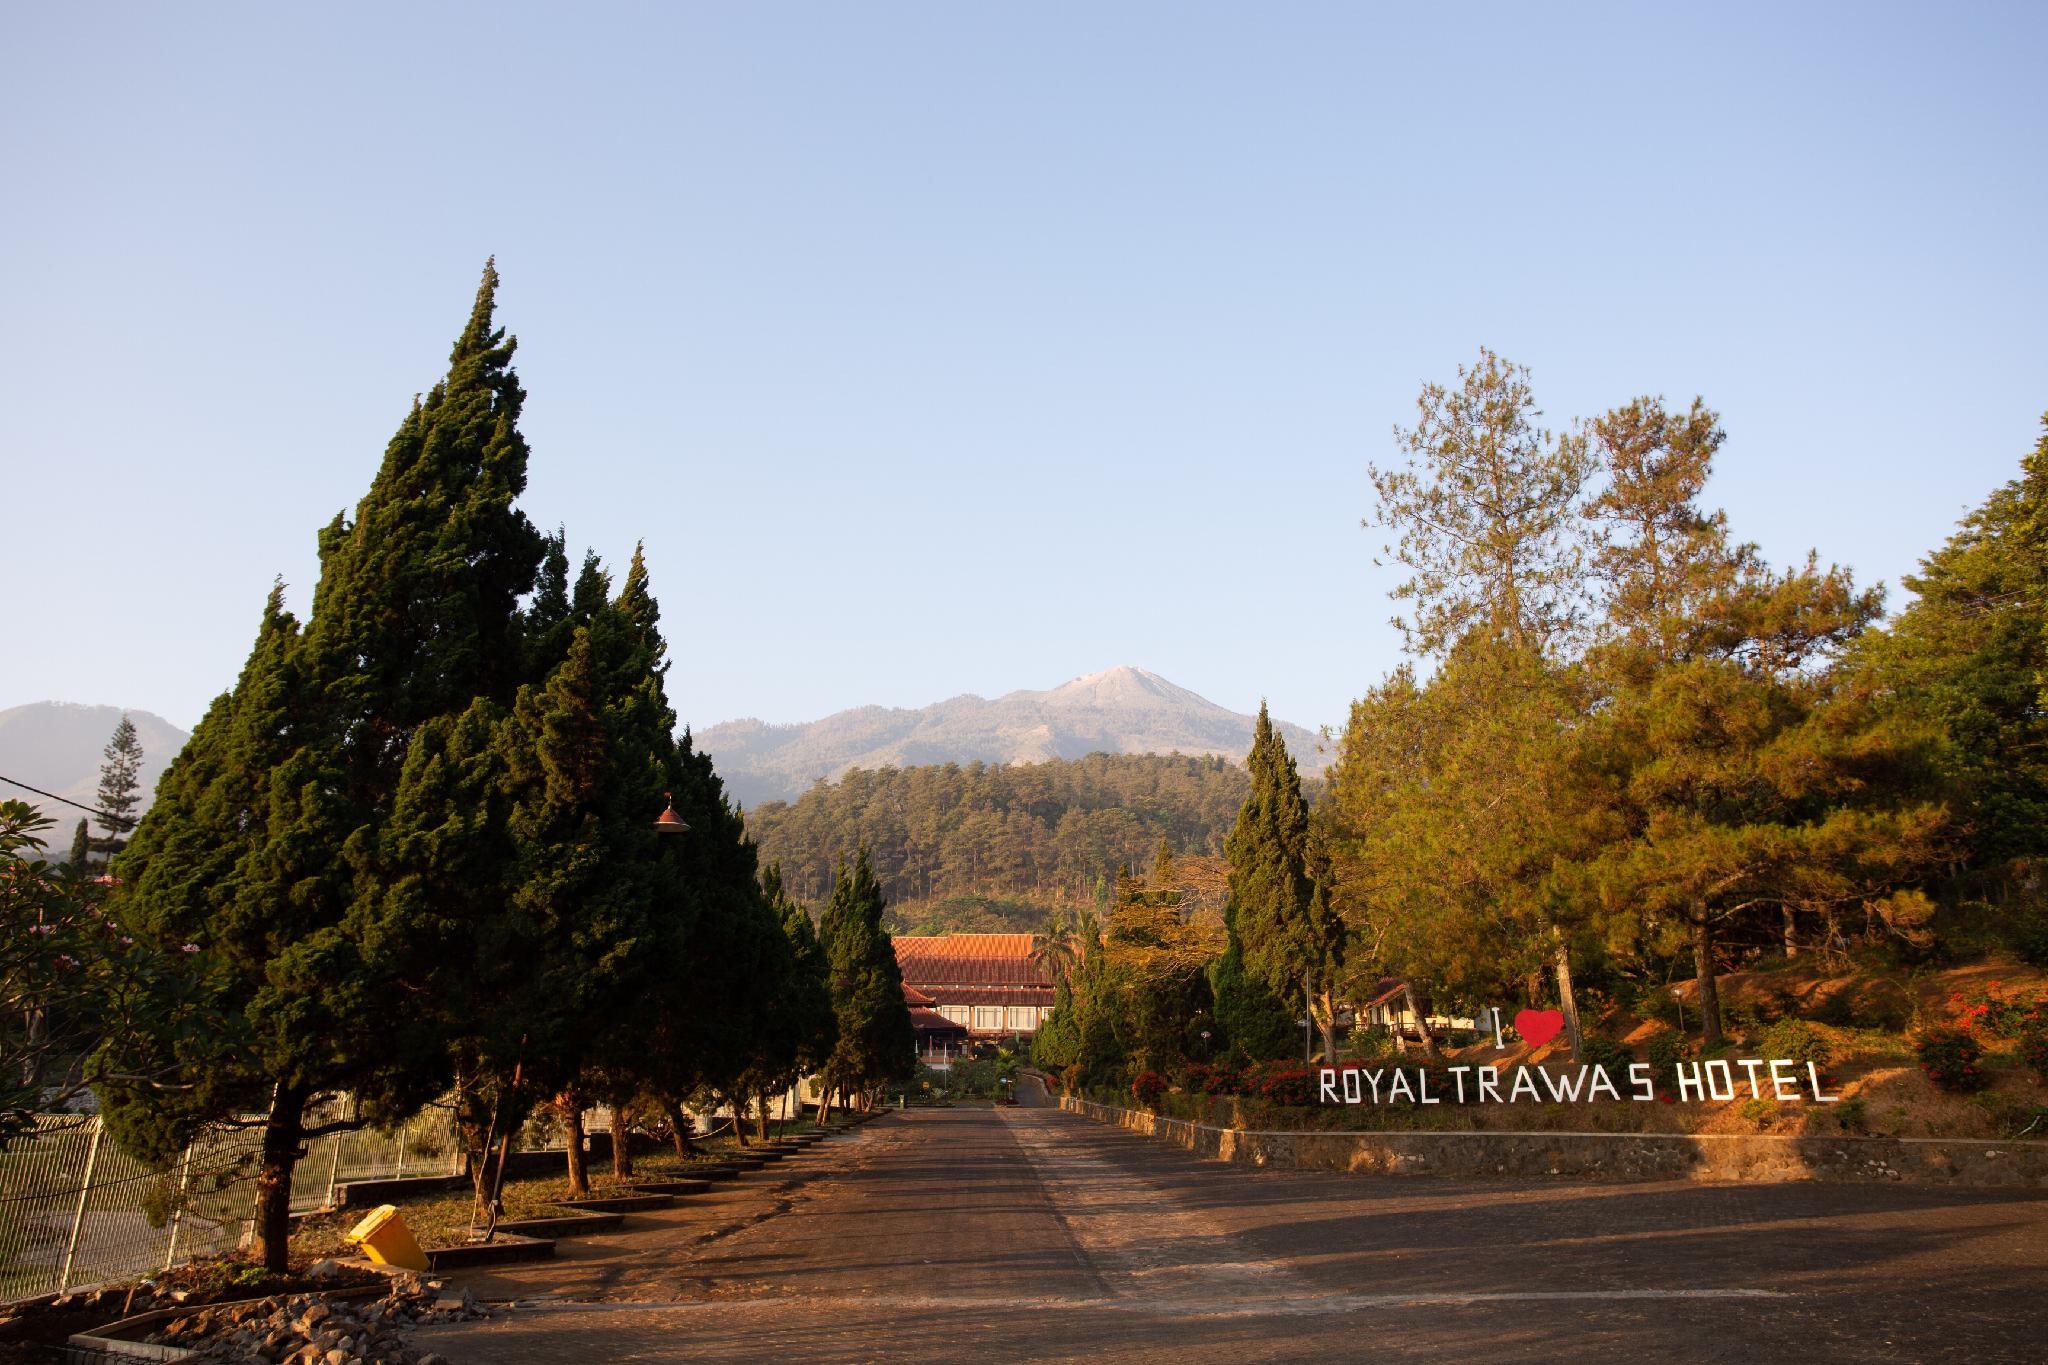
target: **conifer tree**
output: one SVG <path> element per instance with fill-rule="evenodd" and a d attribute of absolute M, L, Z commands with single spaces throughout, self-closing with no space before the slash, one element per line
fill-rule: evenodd
<path fill-rule="evenodd" d="M 779 864 L 764 874 L 764 895 L 777 913 L 790 949 L 791 971 L 780 1012 L 789 1020 L 796 1045 L 789 1059 L 791 1080 L 820 1071 L 830 1059 L 836 1040 L 838 1024 L 831 990 L 829 962 L 809 912 L 784 892 Z"/>
<path fill-rule="evenodd" d="M 237 1124 L 244 1113 L 266 1113 L 257 1181 L 256 1251 L 269 1263 L 282 1263 L 291 1168 L 307 1130 L 301 1121 L 318 1076 L 344 1071 L 351 1057 L 343 1024 L 332 1011 L 349 1003 L 328 998 L 280 964 L 277 944 L 301 943 L 317 929 L 306 910 L 333 886 L 312 875 L 300 896 L 275 897 L 274 831 L 323 790 L 301 757 L 303 681 L 298 669 L 299 625 L 282 604 L 282 584 L 271 590 L 251 653 L 234 688 L 215 700 L 161 780 L 157 799 L 113 869 L 120 880 L 109 908 L 128 932 L 169 952 L 197 945 L 201 992 L 220 1011 L 220 1027 L 207 1032 L 124 1039 L 133 1052 L 106 1060 L 109 1070 L 131 1074 L 175 1072 L 190 1079 L 190 1088 L 162 1091 L 110 1085 L 100 1091 L 102 1110 L 121 1145 L 149 1159 L 167 1161 L 207 1123 Z"/>
<path fill-rule="evenodd" d="M 1611 944 L 1655 952 L 1690 950 L 1705 1046 L 1722 1039 L 1717 980 L 1720 935 L 1747 915 L 1779 913 L 1788 949 L 1801 911 L 1832 925 L 1847 911 L 1881 916 L 1908 933 L 1930 912 L 1918 885 L 1948 854 L 1948 816 L 1927 793 L 1928 735 L 1873 708 L 1870 690 L 1835 665 L 1880 612 L 1881 592 L 1857 590 L 1848 572 L 1810 557 L 1802 567 L 1775 574 L 1697 503 L 1720 439 L 1717 419 L 1697 403 L 1682 418 L 1666 414 L 1658 400 L 1642 399 L 1594 424 L 1611 483 L 1591 509 L 1608 525 L 1596 559 L 1609 593 L 1600 640 L 1586 662 L 1599 694 L 1575 735 L 1575 778 L 1600 846 L 1561 865 L 1559 881 L 1599 909 Z"/>
<path fill-rule="evenodd" d="M 1581 616 L 1581 535 L 1575 515 L 1581 490 L 1592 468 L 1582 434 L 1555 435 L 1541 427 L 1527 371 L 1483 349 L 1478 364 L 1460 368 L 1457 388 L 1425 383 L 1419 397 L 1417 425 L 1394 432 L 1409 457 L 1399 469 L 1369 468 L 1379 508 L 1367 523 L 1399 537 L 1383 551 L 1413 571 L 1393 595 L 1413 603 L 1410 616 L 1394 620 L 1413 652 L 1439 656 L 1471 630 L 1482 627 L 1503 635 L 1517 647 L 1548 654 L 1571 637 Z"/>
<path fill-rule="evenodd" d="M 257 1223 L 258 1250 L 272 1268 L 282 1268 L 292 1169 L 309 1128 L 306 1107 L 320 1095 L 350 1091 L 363 1119 L 398 1118 L 432 1095 L 445 1073 L 411 1030 L 390 1028 L 383 1005 L 400 994 L 393 974 L 428 974 L 429 964 L 406 960 L 407 937 L 387 918 L 384 835 L 414 738 L 434 722 L 464 715 L 479 698 L 503 707 L 515 697 L 524 660 L 517 601 L 533 587 L 547 544 L 512 504 L 525 485 L 527 449 L 516 425 L 524 395 L 510 366 L 514 344 L 494 324 L 496 270 L 488 265 L 468 322 L 453 348 L 448 374 L 404 419 L 353 518 L 338 516 L 320 535 L 321 572 L 308 625 L 298 633 L 275 611 L 221 725 L 223 752 L 210 741 L 190 768 L 191 786 L 166 787 L 124 858 L 119 913 L 150 932 L 186 923 L 241 1008 L 243 1035 L 193 1067 L 210 1078 L 163 1126 L 137 1122 L 130 1133 L 174 1134 L 204 1120 L 229 1121 L 257 1096 L 267 1107 Z M 250 784 L 260 789 L 250 821 L 220 821 L 210 775 L 241 793 Z M 194 889 L 187 866 L 228 863 L 234 874 L 210 892 Z M 211 897 L 211 919 L 191 917 Z M 252 723 L 264 711 L 274 722 L 267 730 Z M 161 874 L 151 866 L 176 849 Z"/>
<path fill-rule="evenodd" d="M 508 801 L 505 829 L 513 855 L 504 866 L 504 909 L 476 908 L 484 923 L 513 946 L 497 958 L 498 980 L 466 983 L 436 965 L 434 996 L 464 1003 L 467 1018 L 490 1029 L 469 1031 L 464 1073 L 486 1080 L 502 1133 L 513 1115 L 538 1098 L 552 1097 L 571 1129 L 571 1185 L 585 1184 L 579 1142 L 582 1106 L 595 1095 L 624 1101 L 637 1086 L 644 1017 L 627 1003 L 665 1001 L 665 984 L 690 947 L 713 870 L 691 856 L 720 831 L 688 779 L 673 734 L 676 719 L 664 691 L 666 649 L 643 555 L 637 549 L 617 596 L 592 610 L 585 590 L 564 658 L 542 683 L 526 685 L 494 729 L 494 757 Z M 651 827 L 669 792 L 692 831 L 666 838 Z M 524 1091 L 513 1093 L 509 1078 L 516 1069 Z"/>
<path fill-rule="evenodd" d="M 66 865 L 74 877 L 82 877 L 88 874 L 91 863 L 92 842 L 87 819 L 80 819 L 76 825 L 66 861 Z"/>
<path fill-rule="evenodd" d="M 139 773 L 144 754 L 135 727 L 127 714 L 123 713 L 104 751 L 96 801 L 105 833 L 101 848 L 111 856 L 125 846 L 125 839 L 137 823 L 134 812 L 140 800 Z"/>
<path fill-rule="evenodd" d="M 1272 725 L 1263 700 L 1254 731 L 1254 744 L 1247 761 L 1253 788 L 1225 845 L 1230 887 L 1229 946 L 1241 956 L 1244 971 L 1280 1001 L 1303 997 L 1323 1032 L 1326 1054 L 1334 1055 L 1335 988 L 1344 961 L 1345 927 L 1331 908 L 1322 876 L 1322 857 L 1312 844 L 1308 811 L 1295 763 Z"/>
<path fill-rule="evenodd" d="M 1966 836 L 1970 868 L 1957 891 L 2006 906 L 2005 928 L 2023 950 L 2048 962 L 2048 906 L 2041 905 L 2038 868 L 2048 853 L 2048 416 L 2042 417 L 2043 434 L 2023 460 L 2018 476 L 1992 493 L 1904 584 L 1917 596 L 1892 621 L 1860 643 L 1858 664 L 1885 708 L 1933 724 L 1942 738 L 1937 764 Z"/>
<path fill-rule="evenodd" d="M 830 900 L 820 920 L 819 935 L 829 968 L 837 1026 L 836 1043 L 821 1073 L 827 1091 L 821 1103 L 820 1119 L 829 1115 L 833 1092 L 845 1095 L 849 1100 L 892 1078 L 906 1074 L 914 1063 L 916 1044 L 892 942 L 882 923 L 886 904 L 863 846 L 849 869 L 842 863 Z"/>

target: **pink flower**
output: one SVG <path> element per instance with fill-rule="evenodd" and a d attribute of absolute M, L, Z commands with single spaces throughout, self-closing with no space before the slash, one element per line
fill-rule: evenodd
<path fill-rule="evenodd" d="M 31 927 L 31 932 L 40 935 L 47 935 L 54 932 L 54 926 L 46 924 L 38 924 Z"/>
<path fill-rule="evenodd" d="M 179 951 L 185 954 L 197 954 L 200 950 L 200 946 L 195 943 L 187 943 L 182 945 Z"/>
<path fill-rule="evenodd" d="M 77 966 L 77 960 L 68 954 L 59 954 L 55 960 L 62 969 L 69 970 Z"/>

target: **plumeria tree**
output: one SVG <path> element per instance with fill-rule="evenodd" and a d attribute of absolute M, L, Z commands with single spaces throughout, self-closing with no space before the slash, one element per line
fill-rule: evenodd
<path fill-rule="evenodd" d="M 0 1148 L 34 1127 L 38 1112 L 60 1111 L 84 1091 L 111 1081 L 153 1090 L 176 1088 L 170 1069 L 143 1073 L 120 1070 L 107 1061 L 110 1040 L 143 1032 L 202 1031 L 208 1022 L 191 987 L 189 962 L 198 945 L 139 942 L 104 918 L 101 905 L 108 879 L 82 877 L 45 859 L 45 833 L 54 823 L 21 801 L 0 802 L 0 1035 Z"/>

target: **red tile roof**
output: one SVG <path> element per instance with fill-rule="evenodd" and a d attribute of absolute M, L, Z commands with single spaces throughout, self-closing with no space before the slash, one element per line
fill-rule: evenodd
<path fill-rule="evenodd" d="M 922 1034 L 934 1034 L 941 1033 L 963 1035 L 970 1033 L 967 1027 L 949 1019 L 928 1008 L 916 1007 L 909 1010 L 914 1032 Z"/>
<path fill-rule="evenodd" d="M 1051 1006 L 1056 998 L 1052 988 L 988 986 L 935 987 L 929 992 L 937 1005 L 992 1005 Z"/>
<path fill-rule="evenodd" d="M 940 936 L 896 936 L 893 942 L 904 981 L 929 991 L 934 986 L 1000 986 L 1051 989 L 1051 978 L 1029 960 L 1035 936 L 1028 934 L 951 934 Z"/>
<path fill-rule="evenodd" d="M 906 1004 L 912 1007 L 929 1006 L 939 1003 L 934 997 L 913 986 L 905 984 L 903 988 L 903 992 Z"/>

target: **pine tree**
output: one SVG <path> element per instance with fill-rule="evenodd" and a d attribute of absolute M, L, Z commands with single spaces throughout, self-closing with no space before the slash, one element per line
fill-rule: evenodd
<path fill-rule="evenodd" d="M 77 822 L 67 858 L 66 865 L 74 877 L 88 876 L 91 863 L 92 840 L 90 834 L 88 820 L 82 819 Z"/>
<path fill-rule="evenodd" d="M 125 847 L 126 837 L 136 826 L 135 810 L 140 801 L 139 774 L 144 754 L 136 729 L 128 715 L 123 713 L 104 751 L 96 801 L 105 833 L 99 847 L 110 856 Z"/>
<path fill-rule="evenodd" d="M 1409 457 L 1401 469 L 1369 468 L 1379 508 L 1366 525 L 1394 532 L 1399 540 L 1382 551 L 1413 571 L 1393 595 L 1413 603 L 1411 617 L 1395 619 L 1412 651 L 1440 655 L 1475 627 L 1497 632 L 1521 648 L 1549 653 L 1572 635 L 1581 615 L 1579 568 L 1582 558 L 1576 503 L 1592 467 L 1582 435 L 1555 436 L 1541 427 L 1527 371 L 1483 349 L 1477 366 L 1460 368 L 1458 388 L 1426 383 L 1418 400 L 1417 426 L 1394 433 Z"/>
<path fill-rule="evenodd" d="M 1253 786 L 1224 848 L 1229 865 L 1231 946 L 1240 954 L 1246 975 L 1262 984 L 1276 999 L 1289 1000 L 1303 994 L 1323 1032 L 1326 1055 L 1334 1055 L 1335 988 L 1344 961 L 1345 926 L 1330 908 L 1320 854 L 1312 844 L 1308 812 L 1296 766 L 1273 727 L 1263 700 L 1247 765 Z"/>
<path fill-rule="evenodd" d="M 2000 900 L 2025 897 L 2034 862 L 2048 856 L 2048 416 L 2042 417 L 2043 435 L 2023 460 L 2020 475 L 1994 492 L 1941 548 L 1928 555 L 1904 584 L 1917 596 L 1888 626 L 1862 641 L 1859 663 L 1888 706 L 1939 726 L 1944 742 L 1939 761 L 1967 836 L 1975 882 Z"/>
<path fill-rule="evenodd" d="M 1559 883 L 1598 911 L 1610 942 L 1653 954 L 1690 950 L 1705 1045 L 1722 1039 L 1717 982 L 1720 936 L 1736 923 L 1765 911 L 1781 915 L 1788 950 L 1801 912 L 1818 916 L 1832 933 L 1844 912 L 1879 914 L 1909 933 L 1929 912 L 1918 885 L 1948 854 L 1948 818 L 1927 798 L 1928 735 L 1873 708 L 1870 690 L 1836 665 L 1880 612 L 1881 592 L 1857 590 L 1848 572 L 1809 560 L 1799 568 L 1775 574 L 1696 504 L 1720 439 L 1717 419 L 1697 403 L 1683 418 L 1669 417 L 1655 400 L 1640 400 L 1595 425 L 1613 479 L 1594 509 L 1610 528 L 1597 561 L 1608 587 L 1606 619 L 1587 664 L 1597 693 L 1575 733 L 1575 778 L 1588 826 L 1602 831 L 1598 847 L 1560 865 Z"/>

